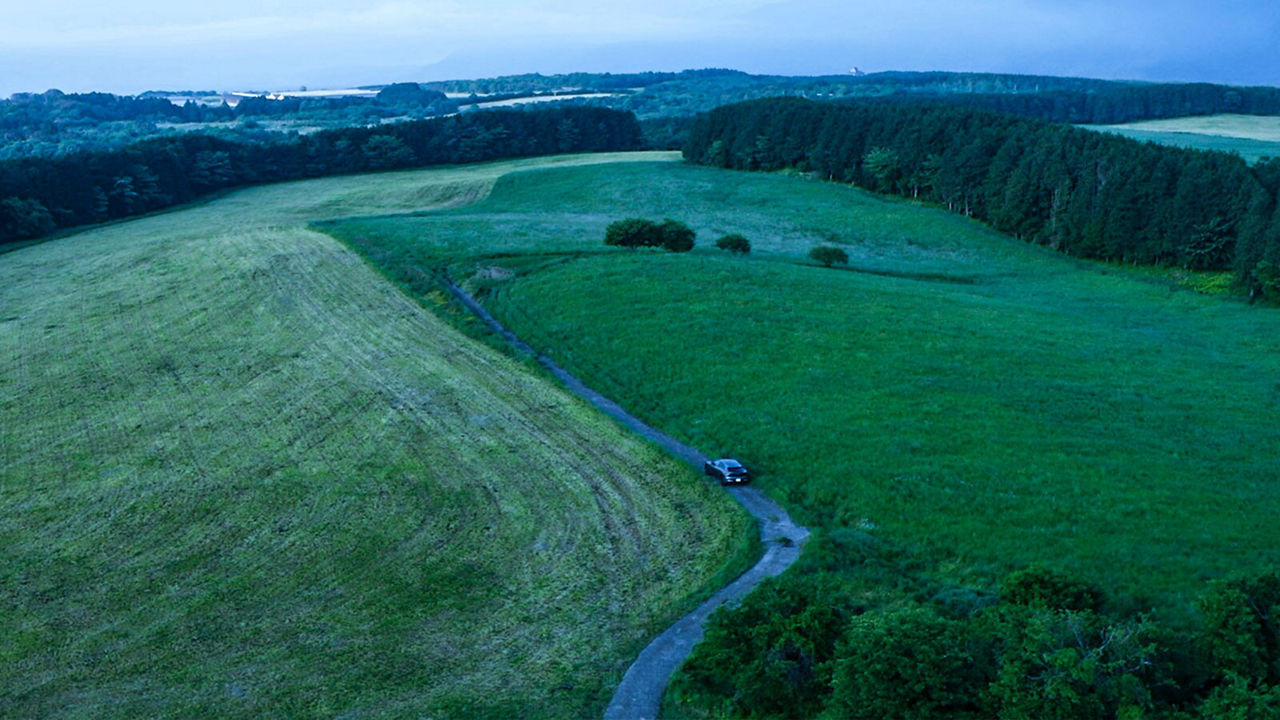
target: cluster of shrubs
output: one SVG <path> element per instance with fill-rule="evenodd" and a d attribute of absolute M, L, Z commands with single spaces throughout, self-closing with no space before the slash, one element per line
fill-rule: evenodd
<path fill-rule="evenodd" d="M 634 249 L 642 247 L 654 247 L 673 252 L 688 252 L 694 247 L 696 234 L 687 224 L 668 218 L 659 223 L 643 218 L 626 218 L 612 223 L 606 228 L 605 245 Z M 748 254 L 751 248 L 749 240 L 739 233 L 731 233 L 720 238 L 715 244 L 718 248 L 734 254 Z"/>
<path fill-rule="evenodd" d="M 749 240 L 743 235 L 736 233 L 731 233 L 720 238 L 716 243 L 716 247 L 734 254 L 748 254 L 751 248 Z"/>
<path fill-rule="evenodd" d="M 829 245 L 820 245 L 811 249 L 809 253 L 809 258 L 827 267 L 831 267 L 837 264 L 847 265 L 849 260 L 847 254 L 843 249 Z"/>
<path fill-rule="evenodd" d="M 681 222 L 668 218 L 659 223 L 643 218 L 626 218 L 612 223 L 606 228 L 605 245 L 629 248 L 652 247 L 660 248 L 673 252 L 687 252 L 693 249 L 696 233 L 689 226 Z"/>
<path fill-rule="evenodd" d="M 634 249 L 644 247 L 660 248 L 672 252 L 688 252 L 694 247 L 696 234 L 687 224 L 668 218 L 659 223 L 643 218 L 628 218 L 612 222 L 606 229 L 605 245 Z M 848 264 L 849 259 L 845 250 L 829 245 L 820 245 L 809 251 L 809 258 L 827 267 Z M 730 233 L 719 238 L 714 245 L 718 248 L 735 255 L 745 255 L 751 252 L 750 240 L 740 233 Z"/>

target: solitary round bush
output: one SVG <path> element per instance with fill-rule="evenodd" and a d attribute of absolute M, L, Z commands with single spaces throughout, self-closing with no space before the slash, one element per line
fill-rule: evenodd
<path fill-rule="evenodd" d="M 625 247 L 633 249 L 644 246 L 657 246 L 661 244 L 662 234 L 659 226 L 652 221 L 642 218 L 627 218 L 610 223 L 606 230 L 605 239 L 605 245 Z"/>
<path fill-rule="evenodd" d="M 744 236 L 737 233 L 733 233 L 724 236 L 716 241 L 716 247 L 734 254 L 746 254 L 750 252 L 750 241 Z"/>
<path fill-rule="evenodd" d="M 696 234 L 690 227 L 681 222 L 667 218 L 658 227 L 660 235 L 660 246 L 671 252 L 688 252 L 693 248 Z"/>
<path fill-rule="evenodd" d="M 845 251 L 837 247 L 826 245 L 822 245 L 813 248 L 809 253 L 809 257 L 827 267 L 837 264 L 848 265 L 848 257 Z"/>

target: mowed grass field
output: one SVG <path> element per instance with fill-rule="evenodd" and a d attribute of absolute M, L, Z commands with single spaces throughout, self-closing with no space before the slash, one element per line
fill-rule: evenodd
<path fill-rule="evenodd" d="M 333 238 L 304 228 L 314 218 L 445 206 L 484 197 L 497 177 L 524 167 L 631 159 L 595 155 L 321 180 L 248 189 L 207 204 L 86 232 L 0 255 L 0 717 L 598 717 L 627 664 L 648 638 L 746 563 L 753 526 L 724 493 L 517 362 L 467 338 L 408 298 Z"/>
<path fill-rule="evenodd" d="M 1081 126 L 1086 128 L 1115 133 L 1138 140 L 1194 149 L 1235 152 L 1252 164 L 1265 157 L 1280 157 L 1280 117 L 1224 114 L 1220 115 L 1188 117 L 1146 121 L 1119 125 Z"/>
<path fill-rule="evenodd" d="M 1000 575 L 1030 563 L 1045 564 L 1101 586 L 1130 607 L 1152 609 L 1174 621 L 1190 621 L 1192 601 L 1210 579 L 1270 571 L 1280 559 L 1280 496 L 1275 459 L 1280 455 L 1280 312 L 1192 292 L 1143 272 L 1080 262 L 1016 241 L 951 213 L 800 177 L 736 172 L 676 164 L 629 164 L 551 170 L 508 175 L 477 205 L 436 213 L 355 220 L 327 227 L 402 280 L 417 268 L 447 265 L 485 295 L 485 303 L 510 327 L 597 387 L 671 433 L 709 451 L 739 456 L 756 470 L 761 484 L 807 523 L 828 531 L 845 528 L 869 536 L 944 584 L 992 590 Z M 608 221 L 633 215 L 684 220 L 699 232 L 699 246 L 687 256 L 606 248 L 601 241 Z M 839 243 L 851 257 L 850 268 L 819 268 L 804 257 L 816 243 Z M 711 247 L 716 237 L 740 231 L 754 244 L 750 257 L 731 257 Z"/>

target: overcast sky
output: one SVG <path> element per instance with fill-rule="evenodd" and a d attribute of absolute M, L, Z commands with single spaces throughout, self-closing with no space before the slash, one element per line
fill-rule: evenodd
<path fill-rule="evenodd" d="M 67 91 L 104 90 L 129 94 L 150 89 L 294 89 L 533 72 L 675 70 L 694 67 L 730 67 L 758 73 L 841 74 L 855 65 L 867 71 L 939 69 L 1280 85 L 1280 10 L 1273 0 L 1222 1 L 1076 0 L 647 0 L 619 3 L 608 0 L 564 0 L 550 4 L 510 0 L 221 0 L 209 4 L 153 0 L 59 0 L 36 2 L 3 1 L 0 29 L 0 96 L 55 87 Z"/>

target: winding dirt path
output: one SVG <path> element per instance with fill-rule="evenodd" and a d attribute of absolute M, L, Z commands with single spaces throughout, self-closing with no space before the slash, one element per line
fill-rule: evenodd
<path fill-rule="evenodd" d="M 799 558 L 802 545 L 809 535 L 808 529 L 793 522 L 784 509 L 754 487 L 734 486 L 725 488 L 758 522 L 765 551 L 760 560 L 750 569 L 659 635 L 643 650 L 625 674 L 604 714 L 605 720 L 649 720 L 656 718 L 664 691 L 671 676 L 703 637 L 705 621 L 716 607 L 742 599 L 764 579 L 780 574 Z M 466 307 L 515 348 L 531 355 L 572 392 L 582 397 L 631 430 L 688 462 L 701 471 L 706 455 L 641 421 L 612 400 L 593 390 L 548 357 L 538 352 L 502 325 L 472 297 L 454 283 L 448 282 L 448 289 Z"/>

